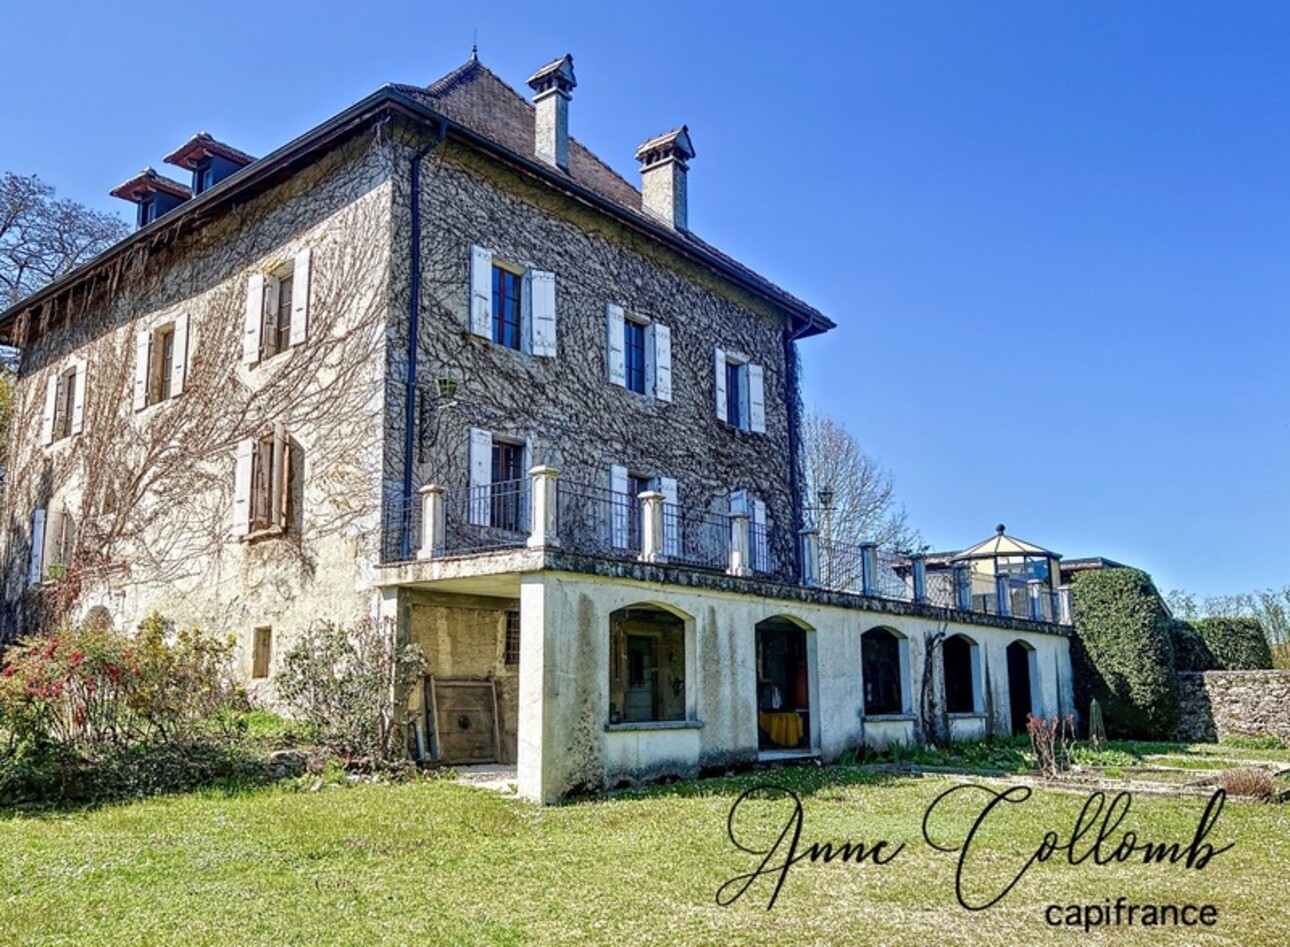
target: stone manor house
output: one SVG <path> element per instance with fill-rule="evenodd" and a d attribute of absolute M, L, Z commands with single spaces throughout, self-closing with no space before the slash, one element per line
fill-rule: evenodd
<path fill-rule="evenodd" d="M 536 70 L 523 97 L 474 58 L 429 86 L 387 85 L 259 160 L 202 133 L 164 159 L 192 179 L 180 182 L 148 168 L 111 192 L 137 206 L 138 230 L 99 257 L 0 315 L 0 341 L 22 348 L 4 496 L 4 622 L 10 634 L 49 602 L 131 628 L 149 611 L 237 636 L 241 675 L 270 701 L 280 656 L 311 622 L 377 620 L 423 649 L 432 676 L 409 697 L 411 752 L 440 761 L 516 764 L 521 795 L 546 802 L 572 791 L 782 757 L 835 757 L 850 746 L 922 739 L 933 726 L 962 739 L 1023 728 L 1026 713 L 1072 713 L 1068 626 L 1056 555 L 1012 539 L 929 571 L 920 557 L 831 541 L 826 518 L 804 498 L 797 348 L 834 327 L 830 319 L 695 235 L 687 214 L 688 173 L 697 151 L 686 126 L 646 139 L 635 151 L 640 181 L 628 182 L 568 134 L 576 77 L 569 55 Z"/>

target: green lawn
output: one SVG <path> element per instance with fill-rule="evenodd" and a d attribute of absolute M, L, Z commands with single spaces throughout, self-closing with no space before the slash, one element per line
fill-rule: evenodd
<path fill-rule="evenodd" d="M 1056 931 L 1043 923 L 1044 906 L 1126 897 L 1131 903 L 1215 903 L 1220 913 L 1216 928 L 1176 930 L 1121 928 L 1112 932 L 1123 943 L 1281 944 L 1290 925 L 1284 886 L 1290 871 L 1290 807 L 1228 802 L 1209 840 L 1236 845 L 1201 873 L 1178 866 L 1039 864 L 994 908 L 969 914 L 954 900 L 954 856 L 933 851 L 921 839 L 921 819 L 929 802 L 960 779 L 878 778 L 839 768 L 780 770 L 544 809 L 444 780 L 328 788 L 313 793 L 280 787 L 229 795 L 207 793 L 163 798 L 85 812 L 11 815 L 0 820 L 0 943 L 117 944 L 380 944 L 430 943 L 571 944 L 922 944 L 1107 943 L 1111 934 Z M 766 780 L 786 783 L 803 795 L 805 841 L 903 841 L 908 847 L 887 866 L 803 864 L 792 869 L 774 910 L 765 909 L 771 886 L 764 878 L 734 906 L 720 907 L 713 897 L 721 883 L 755 865 L 726 838 L 726 817 L 739 791 Z M 1028 802 L 985 826 L 981 861 L 969 878 L 974 892 L 1003 886 L 1050 828 L 1067 837 L 1083 797 L 1041 789 Z M 1189 841 L 1204 801 L 1138 797 L 1124 826 L 1153 841 Z M 764 802 L 748 813 L 748 825 L 767 830 L 783 822 L 785 810 Z M 976 814 L 964 801 L 950 810 L 941 831 L 962 834 Z"/>

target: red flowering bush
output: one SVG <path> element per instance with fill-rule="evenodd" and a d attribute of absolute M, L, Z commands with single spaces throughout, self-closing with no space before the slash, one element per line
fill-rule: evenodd
<path fill-rule="evenodd" d="M 155 613 L 145 620 L 133 637 L 100 624 L 67 625 L 48 637 L 27 639 L 6 650 L 0 676 L 0 759 L 13 755 L 21 744 L 54 745 L 80 752 L 104 746 L 164 742 L 208 732 L 242 700 L 231 675 L 232 640 L 223 641 L 196 629 L 178 629 Z"/>

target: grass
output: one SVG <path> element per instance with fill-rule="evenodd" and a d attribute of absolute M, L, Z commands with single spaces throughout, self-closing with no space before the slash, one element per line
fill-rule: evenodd
<path fill-rule="evenodd" d="M 663 787 L 554 808 L 540 808 L 445 780 L 421 780 L 406 784 L 338 786 L 311 793 L 284 786 L 238 793 L 194 793 L 84 811 L 10 815 L 0 820 L 0 943 L 191 944 L 496 944 L 1037 943 L 1056 936 L 1043 920 L 1043 907 L 1126 897 L 1133 903 L 1214 903 L 1221 911 L 1217 928 L 1178 931 L 1120 928 L 1112 933 L 1124 943 L 1280 944 L 1290 924 L 1290 905 L 1277 894 L 1290 870 L 1290 807 L 1228 803 L 1211 838 L 1236 844 L 1201 873 L 1176 866 L 1039 864 L 994 908 L 969 914 L 954 901 L 954 856 L 934 851 L 921 840 L 922 813 L 938 794 L 962 779 L 888 777 L 842 768 L 797 768 Z M 793 869 L 773 910 L 766 910 L 766 879 L 735 905 L 719 907 L 713 895 L 723 882 L 754 867 L 755 859 L 735 849 L 725 834 L 731 802 L 749 785 L 771 781 L 788 785 L 804 798 L 804 840 L 906 843 L 906 849 L 887 866 L 803 864 Z M 1041 788 L 1028 802 L 983 828 L 983 859 L 967 879 L 980 893 L 1012 876 L 1049 829 L 1068 835 L 1084 797 Z M 1155 841 L 1189 841 L 1204 802 L 1138 797 L 1124 825 Z M 963 835 L 981 806 L 951 806 L 940 832 Z M 758 802 L 747 825 L 764 833 L 782 824 L 785 810 Z M 1108 934 L 1068 935 L 1096 945 Z"/>

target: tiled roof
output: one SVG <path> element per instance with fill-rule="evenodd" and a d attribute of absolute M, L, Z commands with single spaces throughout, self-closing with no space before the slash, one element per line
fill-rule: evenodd
<path fill-rule="evenodd" d="M 427 86 L 393 85 L 394 89 L 523 158 L 539 162 L 535 152 L 535 109 L 530 102 L 480 62 L 474 58 Z M 657 225 L 657 220 L 643 211 L 640 191 L 570 135 L 567 173 L 550 166 L 551 173 L 562 176 L 649 223 Z M 677 230 L 676 237 L 706 255 L 713 258 L 745 280 L 794 307 L 815 313 L 823 329 L 833 324 L 807 304 L 690 232 Z M 684 132 L 683 127 L 658 137 L 651 142 Z"/>
<path fill-rule="evenodd" d="M 255 161 L 254 157 L 215 139 L 207 132 L 203 131 L 189 139 L 186 143 L 163 159 L 166 163 L 193 170 L 196 162 L 208 154 L 218 155 L 242 166 L 248 165 Z"/>
<path fill-rule="evenodd" d="M 110 195 L 129 201 L 136 202 L 146 193 L 155 192 L 167 193 L 184 200 L 192 196 L 190 186 L 159 174 L 155 169 L 148 167 L 138 174 L 109 191 Z"/>

